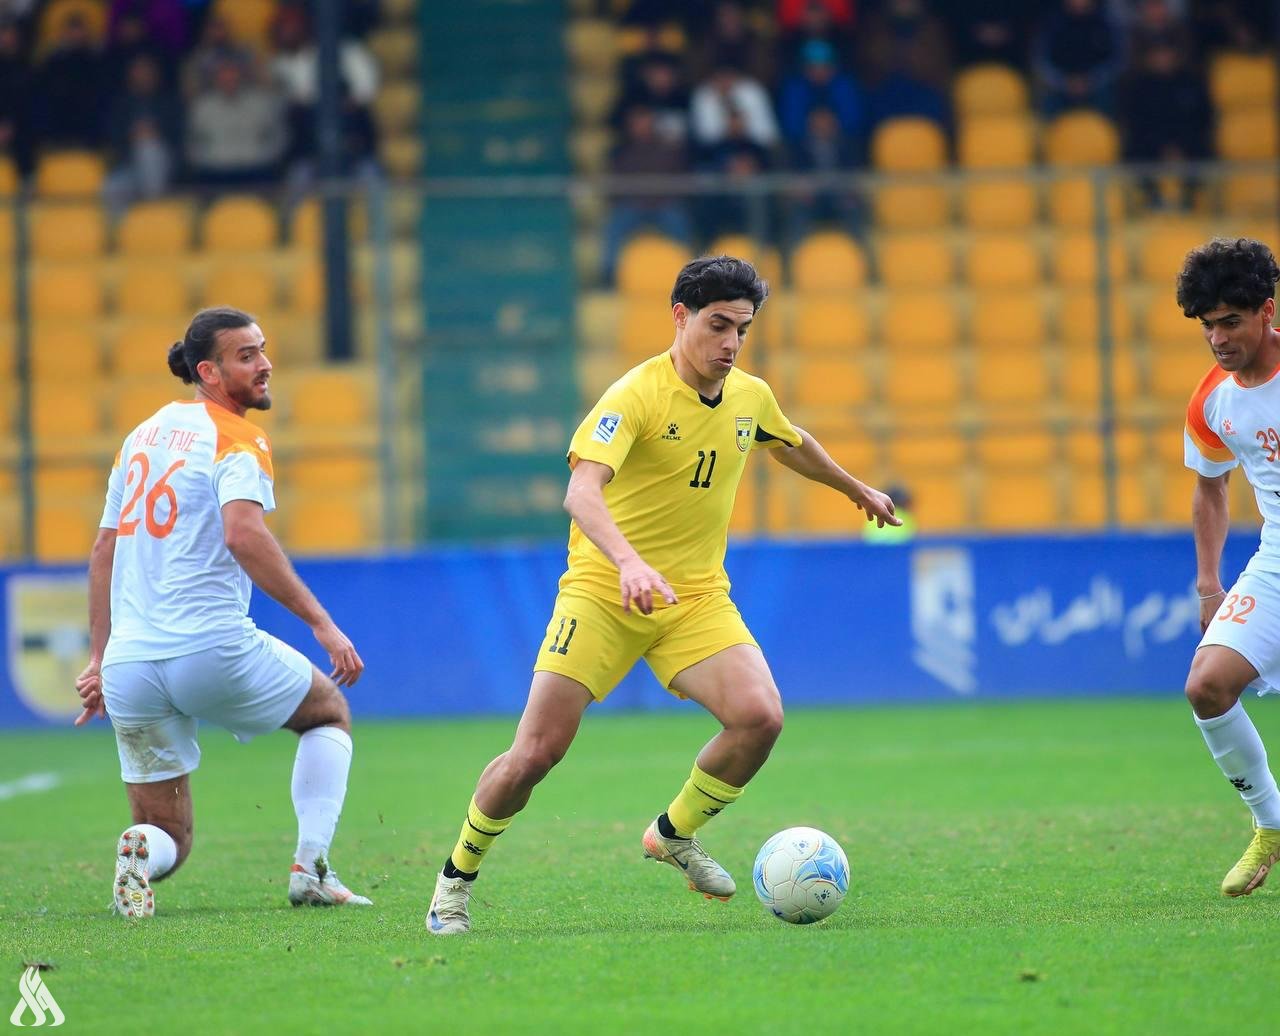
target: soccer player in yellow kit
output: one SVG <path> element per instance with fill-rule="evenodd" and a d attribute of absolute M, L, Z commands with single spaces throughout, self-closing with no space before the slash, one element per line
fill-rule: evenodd
<path fill-rule="evenodd" d="M 764 446 L 790 469 L 844 493 L 873 522 L 898 525 L 890 498 L 855 479 L 836 464 L 815 440 L 785 418 L 767 384 L 734 366 L 749 327 L 768 290 L 749 262 L 724 256 L 694 260 L 679 272 L 671 298 L 676 337 L 670 349 L 640 364 L 611 386 L 576 431 L 568 453 L 571 475 L 564 505 L 571 516 L 568 565 L 537 660 L 528 700 L 511 748 L 490 763 L 481 776 L 456 845 L 438 878 L 425 926 L 436 935 L 469 931 L 468 900 L 484 854 L 528 801 L 533 788 L 567 752 L 587 706 L 606 697 L 639 658 L 644 658 L 664 687 L 705 707 L 724 727 L 699 753 L 688 781 L 643 835 L 644 855 L 681 869 L 693 890 L 723 901 L 735 894 L 735 881 L 704 850 L 694 835 L 737 797 L 766 760 L 783 724 L 781 699 L 765 659 L 731 599 L 723 563 L 734 496 L 751 450 Z"/>

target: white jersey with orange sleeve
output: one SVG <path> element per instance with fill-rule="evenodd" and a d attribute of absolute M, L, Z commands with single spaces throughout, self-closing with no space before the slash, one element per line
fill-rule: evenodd
<path fill-rule="evenodd" d="M 103 661 L 104 666 L 119 662 L 175 658 L 238 639 L 257 628 L 248 616 L 252 582 L 225 545 L 221 508 L 233 499 L 255 501 L 267 511 L 275 509 L 270 444 L 264 430 L 232 412 L 209 401 L 189 400 L 169 403 L 133 430 L 124 442 L 110 476 L 101 527 L 117 529 L 111 588 L 111 630 Z"/>
<path fill-rule="evenodd" d="M 1215 365 L 1203 378 L 1190 399 L 1184 433 L 1185 465 L 1205 477 L 1218 477 L 1240 465 L 1254 492 L 1263 523 L 1260 547 L 1248 567 L 1254 572 L 1280 573 L 1280 376 L 1279 367 L 1264 384 L 1246 388 L 1234 376 Z"/>

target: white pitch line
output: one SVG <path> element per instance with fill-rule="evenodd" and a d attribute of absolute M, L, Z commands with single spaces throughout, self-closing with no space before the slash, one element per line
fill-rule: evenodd
<path fill-rule="evenodd" d="M 62 782 L 58 774 L 46 772 L 29 774 L 12 781 L 0 783 L 0 800 L 6 800 L 27 794 L 31 794 L 51 790 Z"/>

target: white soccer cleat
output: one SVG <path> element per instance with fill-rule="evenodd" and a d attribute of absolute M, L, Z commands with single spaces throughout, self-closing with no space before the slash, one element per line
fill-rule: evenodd
<path fill-rule="evenodd" d="M 683 872 L 690 889 L 701 893 L 705 898 L 726 901 L 734 895 L 736 888 L 734 880 L 702 847 L 696 838 L 665 838 L 658 829 L 656 818 L 646 831 L 642 841 L 645 857 L 667 863 Z"/>
<path fill-rule="evenodd" d="M 316 860 L 318 874 L 311 873 L 296 863 L 291 867 L 288 898 L 295 907 L 303 905 L 322 906 L 372 906 L 372 900 L 354 893 L 345 886 L 323 859 Z"/>
<path fill-rule="evenodd" d="M 474 881 L 461 878 L 448 878 L 442 873 L 438 874 L 435 890 L 425 922 L 426 927 L 433 934 L 442 935 L 469 933 L 470 925 L 468 903 Z"/>
<path fill-rule="evenodd" d="M 116 911 L 123 916 L 133 918 L 149 917 L 154 915 L 154 893 L 149 883 L 149 849 L 146 836 L 143 832 L 133 829 L 124 831 L 118 842 L 115 876 L 113 887 L 113 904 Z"/>

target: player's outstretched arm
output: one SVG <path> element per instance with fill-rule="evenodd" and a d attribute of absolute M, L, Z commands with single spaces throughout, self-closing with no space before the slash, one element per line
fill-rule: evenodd
<path fill-rule="evenodd" d="M 103 717 L 105 713 L 101 692 L 101 662 L 111 630 L 111 604 L 110 595 L 117 530 L 112 528 L 100 528 L 91 552 L 89 566 L 89 623 L 90 647 L 88 664 L 76 680 L 75 687 L 82 701 L 83 711 L 75 720 L 75 726 L 81 726 L 96 716 Z"/>
<path fill-rule="evenodd" d="M 1192 509 L 1192 521 L 1197 563 L 1196 587 L 1200 600 L 1200 619 L 1202 632 L 1207 627 L 1222 603 L 1224 592 L 1220 579 L 1220 562 L 1229 525 L 1228 474 L 1212 477 L 1198 474 L 1193 494 Z"/>
<path fill-rule="evenodd" d="M 263 507 L 255 501 L 234 499 L 222 507 L 225 541 L 229 550 L 259 588 L 308 624 L 317 640 L 329 655 L 333 667 L 330 676 L 340 687 L 356 683 L 365 666 L 351 641 L 336 625 L 314 595 L 299 577 L 278 543 L 265 524 Z"/>
<path fill-rule="evenodd" d="M 889 496 L 864 484 L 838 465 L 815 438 L 802 428 L 795 426 L 801 437 L 801 444 L 796 447 L 780 446 L 769 451 L 778 462 L 809 479 L 831 487 L 846 495 L 854 504 L 865 512 L 867 521 L 874 521 L 882 528 L 885 524 L 896 526 L 903 524 L 895 515 L 893 503 Z"/>
<path fill-rule="evenodd" d="M 603 488 L 614 475 L 609 465 L 579 459 L 573 470 L 564 502 L 565 509 L 583 532 L 619 570 L 621 598 L 624 611 L 629 613 L 633 602 L 643 615 L 652 613 L 654 594 L 660 595 L 669 605 L 677 602 L 676 596 L 662 576 L 641 559 L 612 518 L 603 495 Z"/>

